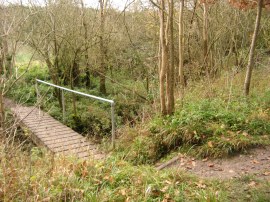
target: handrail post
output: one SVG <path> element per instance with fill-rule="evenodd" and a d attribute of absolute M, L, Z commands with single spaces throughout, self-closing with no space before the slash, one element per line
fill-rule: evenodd
<path fill-rule="evenodd" d="M 112 147 L 114 150 L 115 146 L 115 119 L 114 112 L 115 104 L 113 101 L 111 104 L 111 116 L 112 130 Z"/>
<path fill-rule="evenodd" d="M 40 99 L 38 85 L 38 81 L 36 81 L 35 84 L 35 88 L 37 96 L 37 100 L 39 111 L 40 113 Z"/>
<path fill-rule="evenodd" d="M 64 90 L 61 90 L 61 94 L 62 108 L 62 119 L 64 123 L 65 121 L 65 103 Z"/>

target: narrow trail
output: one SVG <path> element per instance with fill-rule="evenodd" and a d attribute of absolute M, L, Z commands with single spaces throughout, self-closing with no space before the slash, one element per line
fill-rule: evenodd
<path fill-rule="evenodd" d="M 172 168 L 176 168 L 181 170 L 185 170 L 196 175 L 200 177 L 207 178 L 228 179 L 232 178 L 236 178 L 247 175 L 254 175 L 259 178 L 262 179 L 270 180 L 270 145 L 265 147 L 257 148 L 249 150 L 247 154 L 241 154 L 234 156 L 230 158 L 214 159 L 205 159 L 201 160 L 182 155 L 181 154 L 166 163 L 159 166 L 158 169 Z"/>
<path fill-rule="evenodd" d="M 18 124 L 29 129 L 31 133 L 31 138 L 36 145 L 46 147 L 50 151 L 56 154 L 67 156 L 74 156 L 85 159 L 90 158 L 97 160 L 104 159 L 105 155 L 98 149 L 98 145 L 92 142 L 86 138 L 71 129 L 41 110 L 35 107 L 28 107 L 16 104 L 11 100 L 5 98 L 5 106 L 9 108 L 14 115 Z"/>

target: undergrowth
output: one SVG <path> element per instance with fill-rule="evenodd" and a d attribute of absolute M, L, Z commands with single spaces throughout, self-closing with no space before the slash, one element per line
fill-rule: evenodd
<path fill-rule="evenodd" d="M 65 116 L 63 119 L 63 113 L 58 101 L 55 97 L 53 88 L 42 84 L 38 84 L 39 94 L 44 97 L 41 104 L 41 109 L 48 112 L 52 116 L 78 132 L 90 137 L 98 137 L 98 139 L 105 137 L 109 137 L 111 134 L 111 109 L 110 104 L 87 98 L 80 96 L 75 96 L 76 104 L 75 102 L 76 107 L 74 109 L 73 101 L 73 97 L 72 93 L 64 92 L 65 102 Z M 74 90 L 93 95 L 103 97 L 114 100 L 117 103 L 115 107 L 115 115 L 116 123 L 118 126 L 126 124 L 132 127 L 140 121 L 140 110 L 145 107 L 145 102 L 131 92 L 124 89 L 116 85 L 107 85 L 108 95 L 103 95 L 98 92 L 99 82 L 98 78 L 92 77 L 91 79 L 92 83 L 92 87 L 87 89 L 82 82 L 77 88 L 76 86 Z M 52 83 L 50 76 L 49 76 L 47 67 L 37 63 L 28 68 L 24 77 L 17 81 L 7 96 L 21 104 L 32 106 L 37 103 L 36 85 L 36 78 L 47 81 Z M 135 85 L 142 95 L 145 91 L 143 88 L 142 83 L 138 82 L 133 83 L 129 80 L 126 80 L 127 85 Z M 26 67 L 21 66 L 19 70 L 19 74 L 23 74 L 26 70 Z M 121 73 L 117 76 L 123 76 Z M 65 87 L 69 88 L 71 87 L 67 86 Z"/>
<path fill-rule="evenodd" d="M 241 179 L 223 182 L 215 180 L 202 180 L 178 170 L 157 171 L 153 168 L 149 166 L 133 166 L 129 163 L 114 157 L 109 158 L 106 162 L 95 162 L 91 160 L 86 161 L 78 160 L 74 158 L 64 158 L 60 156 L 54 156 L 43 150 L 33 147 L 30 152 L 24 152 L 19 149 L 5 146 L 1 142 L 0 151 L 2 161 L 0 169 L 0 200 L 3 201 L 104 201 L 212 201 L 210 202 L 219 201 L 244 201 L 250 198 L 256 199 L 265 200 L 269 197 L 269 183 L 262 181 L 256 181 L 256 186 L 252 187 L 248 185 L 255 180 L 245 180 L 245 182 Z M 248 187 L 248 192 L 245 191 Z"/>
<path fill-rule="evenodd" d="M 185 100 L 177 105 L 174 115 L 165 117 L 157 116 L 152 119 L 147 124 L 138 126 L 134 129 L 127 128 L 122 131 L 119 140 L 118 148 L 117 152 L 121 152 L 123 158 L 130 161 L 135 164 L 154 163 L 171 152 L 178 149 L 182 152 L 188 152 L 199 157 L 223 157 L 233 155 L 247 150 L 253 147 L 268 145 L 270 144 L 270 93 L 268 81 L 268 77 L 261 77 L 265 70 L 257 70 L 254 76 L 254 80 L 258 81 L 254 87 L 251 96 L 247 98 L 241 95 L 240 85 L 243 80 L 242 73 L 236 76 L 231 90 L 229 85 L 227 89 L 225 84 L 222 88 L 224 77 L 212 82 L 210 86 L 206 86 L 199 83 L 187 89 Z"/>
<path fill-rule="evenodd" d="M 187 148 L 189 152 L 200 157 L 222 157 L 232 155 L 246 150 L 252 147 L 261 146 L 270 144 L 270 107 L 269 75 L 269 70 L 264 67 L 255 69 L 253 77 L 253 82 L 251 94 L 247 99 L 242 94 L 242 86 L 244 79 L 244 71 L 237 73 L 230 71 L 224 73 L 218 78 L 210 80 L 205 79 L 199 82 L 190 82 L 186 89 L 183 102 L 177 101 L 174 115 L 162 117 L 155 114 L 158 103 L 151 104 L 142 102 L 138 97 L 127 93 L 121 88 L 114 85 L 107 85 L 110 93 L 107 98 L 116 100 L 116 119 L 119 138 L 115 154 L 135 164 L 154 163 L 171 152 L 180 149 Z M 41 107 L 53 116 L 75 130 L 88 136 L 110 137 L 111 132 L 110 111 L 110 105 L 76 96 L 76 113 L 72 105 L 72 94 L 65 94 L 66 106 L 66 119 L 62 118 L 62 112 L 58 102 L 54 97 L 53 90 L 48 90 L 47 86 L 39 85 L 40 94 L 46 95 Z M 36 77 L 46 80 L 50 80 L 46 68 L 31 67 L 24 79 L 19 81 L 8 95 L 21 103 L 32 105 L 36 102 L 35 89 L 34 85 Z M 94 88 L 86 90 L 83 85 L 74 89 L 99 96 L 97 79 L 92 78 Z M 142 91 L 142 83 L 126 80 L 126 84 Z M 146 122 L 141 122 L 144 116 L 148 117 Z M 119 73 L 118 77 L 122 78 L 124 75 Z M 108 144 L 104 144 L 106 148 Z"/>

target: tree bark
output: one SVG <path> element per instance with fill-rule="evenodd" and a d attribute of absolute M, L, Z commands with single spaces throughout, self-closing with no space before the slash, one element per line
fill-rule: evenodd
<path fill-rule="evenodd" d="M 89 41 L 88 34 L 88 29 L 85 17 L 85 9 L 84 5 L 83 0 L 81 0 L 82 12 L 82 22 L 84 29 L 84 38 L 85 42 L 84 40 L 85 46 L 85 53 L 84 57 L 86 62 L 86 69 L 85 71 L 86 75 L 85 80 L 86 78 L 85 84 L 88 89 L 89 87 L 90 89 L 91 85 L 90 68 L 88 50 L 89 49 L 88 45 Z"/>
<path fill-rule="evenodd" d="M 170 61 L 169 68 L 167 72 L 167 113 L 171 115 L 174 111 L 174 83 L 175 85 L 174 78 L 174 37 L 174 30 L 173 22 L 174 22 L 173 18 L 174 12 L 173 13 L 174 7 L 174 0 L 170 0 L 169 5 L 169 46 Z"/>
<path fill-rule="evenodd" d="M 104 94 L 106 94 L 106 83 L 105 85 L 106 80 L 104 76 L 106 72 L 105 63 L 106 50 L 104 44 L 104 28 L 105 22 L 104 9 L 104 0 L 99 0 L 100 4 L 100 39 L 99 43 L 100 49 L 100 72 L 103 74 L 100 74 L 100 92 Z"/>
<path fill-rule="evenodd" d="M 183 93 L 182 90 L 185 86 L 184 75 L 184 41 L 184 34 L 183 36 L 184 31 L 183 18 L 184 4 L 184 0 L 180 0 L 179 15 L 179 77 L 181 94 L 181 98 L 183 97 Z"/>
<path fill-rule="evenodd" d="M 2 89 L 4 84 L 3 83 L 3 79 L 1 79 L 0 84 L 1 86 L 0 91 L 1 89 L 0 96 L 0 135 L 2 135 L 1 132 L 4 131 L 4 123 L 5 117 L 4 108 L 3 95 L 3 91 Z"/>
<path fill-rule="evenodd" d="M 257 10 L 257 14 L 256 18 L 254 31 L 250 48 L 248 63 L 247 68 L 245 80 L 244 87 L 244 95 L 247 96 L 249 95 L 250 87 L 252 72 L 254 64 L 254 59 L 255 47 L 258 34 L 260 26 L 261 16 L 263 4 L 263 0 L 258 0 Z"/>
<path fill-rule="evenodd" d="M 208 7 L 207 3 L 203 3 L 203 12 L 204 10 L 203 15 L 203 66 L 204 70 L 207 70 L 208 62 Z"/>
<path fill-rule="evenodd" d="M 159 56 L 160 62 L 159 61 L 160 67 L 159 77 L 160 83 L 160 95 L 161 109 L 161 113 L 164 115 L 168 114 L 167 113 L 166 103 L 165 92 L 165 79 L 166 71 L 168 63 L 167 60 L 168 60 L 167 51 L 167 47 L 165 39 L 165 30 L 164 19 L 165 21 L 164 10 L 165 6 L 164 4 L 164 0 L 161 0 L 160 19 L 160 58 Z"/>
<path fill-rule="evenodd" d="M 49 58 L 49 53 L 47 52 L 48 53 L 44 53 L 46 54 L 46 58 L 45 59 L 49 72 L 50 75 L 54 84 L 57 85 L 59 85 L 59 79 L 58 74 L 56 69 L 52 64 L 52 63 Z M 59 105 L 62 109 L 63 106 L 62 105 L 62 100 L 61 93 L 60 89 L 55 88 L 54 91 L 54 93 L 57 98 Z"/>

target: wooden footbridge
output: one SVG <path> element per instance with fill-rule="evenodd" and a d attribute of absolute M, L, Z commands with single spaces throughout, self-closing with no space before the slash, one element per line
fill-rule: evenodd
<path fill-rule="evenodd" d="M 72 155 L 76 156 L 80 158 L 87 158 L 100 159 L 104 157 L 104 156 L 98 149 L 96 145 L 88 140 L 84 137 L 58 121 L 50 116 L 46 113 L 34 107 L 26 107 L 18 105 L 15 107 L 11 108 L 11 110 L 15 115 L 20 122 L 22 124 L 30 130 L 31 137 L 35 144 L 45 147 L 54 153 L 59 154 L 68 155 Z"/>
<path fill-rule="evenodd" d="M 79 158 L 91 158 L 96 160 L 105 158 L 104 154 L 100 152 L 97 145 L 71 129 L 41 110 L 37 107 L 28 107 L 20 105 L 10 104 L 13 101 L 7 100 L 4 102 L 9 102 L 10 108 L 17 118 L 18 122 L 30 130 L 31 137 L 35 144 L 39 146 L 44 146 L 52 152 L 56 154 L 69 155 L 76 156 Z M 62 99 L 63 97 L 63 90 L 65 90 L 85 96 L 107 102 L 110 102 L 112 107 L 112 139 L 114 142 L 114 117 L 113 115 L 114 103 L 113 101 L 82 93 L 69 89 L 51 84 L 37 79 L 38 82 L 62 89 Z M 63 113 L 64 116 L 64 110 Z"/>

